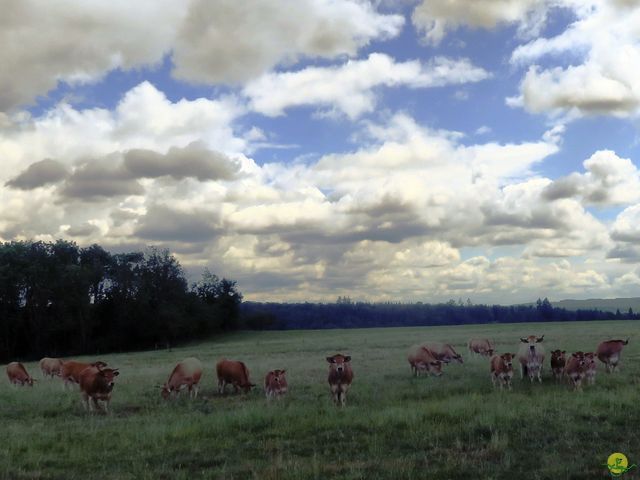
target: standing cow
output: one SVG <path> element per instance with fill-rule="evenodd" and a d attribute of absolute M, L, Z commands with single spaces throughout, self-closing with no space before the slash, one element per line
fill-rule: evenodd
<path fill-rule="evenodd" d="M 190 398 L 197 398 L 199 386 L 199 382 L 201 378 L 203 370 L 202 363 L 196 358 L 190 357 L 178 363 L 173 370 L 168 380 L 162 387 L 161 394 L 164 399 L 168 399 L 172 392 L 176 395 L 184 388 L 188 389 Z"/>
<path fill-rule="evenodd" d="M 506 385 L 510 391 L 512 387 L 511 381 L 513 376 L 513 360 L 516 354 L 510 353 L 504 353 L 506 354 L 492 356 L 490 360 L 491 372 L 491 380 L 495 388 L 498 383 L 502 390 Z"/>
<path fill-rule="evenodd" d="M 80 380 L 80 376 L 83 371 L 89 367 L 102 368 L 106 367 L 107 363 L 102 361 L 98 361 L 90 363 L 81 362 L 70 360 L 72 361 L 65 361 L 62 366 L 61 372 L 61 376 L 65 388 L 74 383 L 79 384 Z"/>
<path fill-rule="evenodd" d="M 621 340 L 611 340 L 602 342 L 597 346 L 596 354 L 600 361 L 604 363 L 607 373 L 611 373 L 614 372 L 620 360 L 621 354 L 623 347 L 627 345 L 629 341 L 628 337 L 625 341 Z"/>
<path fill-rule="evenodd" d="M 597 371 L 596 356 L 595 352 L 589 352 L 584 354 L 585 358 L 585 366 L 586 370 L 585 374 L 587 381 L 589 385 L 595 385 L 595 379 Z"/>
<path fill-rule="evenodd" d="M 427 348 L 421 345 L 415 345 L 410 348 L 407 358 L 411 368 L 412 374 L 417 377 L 419 373 L 425 371 L 435 376 L 442 376 L 442 362 L 436 359 Z"/>
<path fill-rule="evenodd" d="M 445 363 L 449 363 L 454 360 L 461 364 L 464 363 L 461 355 L 457 354 L 453 347 L 449 344 L 438 342 L 428 342 L 421 345 L 429 350 L 432 355 L 435 358 Z"/>
<path fill-rule="evenodd" d="M 539 343 L 543 342 L 544 335 L 539 337 L 532 335 L 525 338 L 521 338 L 521 343 L 519 348 L 517 357 L 520 364 L 521 379 L 524 379 L 525 374 L 529 376 L 531 383 L 536 377 L 540 383 L 542 380 L 541 375 L 545 354 L 544 347 Z"/>
<path fill-rule="evenodd" d="M 18 362 L 12 362 L 7 365 L 6 371 L 8 378 L 11 384 L 16 385 L 24 386 L 26 385 L 33 386 L 35 379 L 29 375 L 26 369 L 22 363 Z"/>
<path fill-rule="evenodd" d="M 223 394 L 227 384 L 233 385 L 236 394 L 241 389 L 247 394 L 255 384 L 251 383 L 249 379 L 249 371 L 243 362 L 223 359 L 217 363 L 216 367 L 218 382 L 219 393 Z"/>
<path fill-rule="evenodd" d="M 79 383 L 83 401 L 86 409 L 91 411 L 100 409 L 99 401 L 104 401 L 104 412 L 108 414 L 108 407 L 110 402 L 115 381 L 115 377 L 119 375 L 118 369 L 106 368 L 99 366 L 91 366 L 84 369 L 79 376 Z"/>
<path fill-rule="evenodd" d="M 467 346 L 470 354 L 475 354 L 491 358 L 494 354 L 495 350 L 493 343 L 488 339 L 483 339 L 473 338 L 468 341 Z"/>
<path fill-rule="evenodd" d="M 558 349 L 551 352 L 551 357 L 550 361 L 551 365 L 551 369 L 555 380 L 557 381 L 561 380 L 564 373 L 564 368 L 566 364 L 566 351 L 562 351 Z"/>
<path fill-rule="evenodd" d="M 62 372 L 63 360 L 58 358 L 53 358 L 45 357 L 40 360 L 39 364 L 43 377 L 48 377 L 52 378 L 55 376 L 61 376 Z"/>
<path fill-rule="evenodd" d="M 575 390 L 581 390 L 582 386 L 582 381 L 586 374 L 585 354 L 580 351 L 578 352 L 574 352 L 568 359 L 564 371 L 565 375 Z"/>
<path fill-rule="evenodd" d="M 286 370 L 281 370 L 277 369 L 268 372 L 265 377 L 264 385 L 266 397 L 269 400 L 273 398 L 280 398 L 287 393 L 288 387 L 286 376 Z"/>
<path fill-rule="evenodd" d="M 328 381 L 332 395 L 333 400 L 336 405 L 345 406 L 346 404 L 346 396 L 353 380 L 353 372 L 350 364 L 351 356 L 346 356 L 339 354 L 330 357 L 326 357 L 326 359 L 329 364 L 329 370 Z"/>

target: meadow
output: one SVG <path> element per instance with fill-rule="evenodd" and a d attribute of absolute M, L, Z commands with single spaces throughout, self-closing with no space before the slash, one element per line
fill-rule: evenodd
<path fill-rule="evenodd" d="M 175 349 L 93 356 L 120 368 L 109 415 L 85 413 L 77 389 L 65 391 L 59 379 L 42 380 L 36 363 L 24 363 L 31 374 L 41 380 L 32 388 L 10 386 L 6 378 L 0 383 L 0 479 L 237 479 L 396 479 L 607 479 L 606 459 L 612 452 L 624 452 L 632 463 L 640 463 L 640 323 L 631 321 L 604 322 L 525 324 L 307 331 L 238 332 Z M 490 382 L 488 359 L 472 358 L 466 350 L 467 339 L 476 336 L 494 338 L 499 352 L 516 351 L 520 336 L 545 334 L 546 359 L 543 384 L 532 384 L 515 377 L 513 391 L 494 390 Z M 547 363 L 550 349 L 593 351 L 600 340 L 631 337 L 617 373 L 608 376 L 599 362 L 596 385 L 575 393 L 565 384 L 554 383 Z M 410 345 L 429 340 L 450 342 L 463 356 L 466 363 L 447 365 L 443 377 L 412 377 L 405 355 Z M 186 395 L 174 401 L 162 401 L 157 386 L 165 381 L 176 362 L 191 355 L 200 358 L 205 366 L 199 399 L 191 402 Z M 249 395 L 218 395 L 214 368 L 220 357 L 244 360 L 257 387 Z M 330 403 L 325 356 L 340 352 L 351 355 L 355 379 L 344 410 Z M 267 403 L 261 385 L 267 370 L 286 367 L 290 391 L 284 400 Z M 637 469 L 622 478 L 639 478 Z"/>

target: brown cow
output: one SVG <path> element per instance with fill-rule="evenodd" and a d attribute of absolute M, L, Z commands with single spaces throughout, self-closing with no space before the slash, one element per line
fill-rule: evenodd
<path fill-rule="evenodd" d="M 225 359 L 221 359 L 216 365 L 219 393 L 224 393 L 226 385 L 229 384 L 233 385 L 236 394 L 241 389 L 247 394 L 255 384 L 250 383 L 248 370 L 244 363 L 239 361 L 233 361 Z"/>
<path fill-rule="evenodd" d="M 565 358 L 566 351 L 562 351 L 558 349 L 551 352 L 551 357 L 550 361 L 552 372 L 554 377 L 557 381 L 561 380 L 564 373 L 564 368 L 566 364 L 566 356 Z"/>
<path fill-rule="evenodd" d="M 64 383 L 64 388 L 74 383 L 79 384 L 80 375 L 85 369 L 90 367 L 103 368 L 107 366 L 107 362 L 100 361 L 89 363 L 75 361 L 71 360 L 72 361 L 65 361 L 62 366 L 61 375 L 60 375 Z"/>
<path fill-rule="evenodd" d="M 182 389 L 187 388 L 189 392 L 189 397 L 197 398 L 199 386 L 199 382 L 201 378 L 203 370 L 202 363 L 197 358 L 191 357 L 178 363 L 173 370 L 168 380 L 162 387 L 161 394 L 164 399 L 168 399 L 172 392 L 176 396 Z"/>
<path fill-rule="evenodd" d="M 629 340 L 628 337 L 625 341 L 621 340 L 611 340 L 602 342 L 597 346 L 596 354 L 600 361 L 604 363 L 607 373 L 611 373 L 615 371 L 620 359 L 622 348 L 628 344 Z"/>
<path fill-rule="evenodd" d="M 521 343 L 517 355 L 520 365 L 521 375 L 521 379 L 524 379 L 525 374 L 529 376 L 531 382 L 533 382 L 534 377 L 537 377 L 538 381 L 542 381 L 541 375 L 545 354 L 544 347 L 540 344 L 544 338 L 544 334 L 540 337 L 532 335 L 525 338 L 521 338 Z"/>
<path fill-rule="evenodd" d="M 274 370 L 267 373 L 265 379 L 264 386 L 267 399 L 275 398 L 279 398 L 286 394 L 288 389 L 288 385 L 286 377 L 286 370 Z"/>
<path fill-rule="evenodd" d="M 326 357 L 326 359 L 329 364 L 329 370 L 328 381 L 332 395 L 333 400 L 336 405 L 345 406 L 346 404 L 346 395 L 353 381 L 353 372 L 350 364 L 351 356 L 345 356 L 341 354 L 337 354 L 330 357 Z"/>
<path fill-rule="evenodd" d="M 476 354 L 487 357 L 492 357 L 495 351 L 493 343 L 488 339 L 483 339 L 473 338 L 468 341 L 467 346 L 470 354 Z"/>
<path fill-rule="evenodd" d="M 413 345 L 408 352 L 408 361 L 410 364 L 412 374 L 417 377 L 421 371 L 425 371 L 435 376 L 442 376 L 442 362 L 434 357 L 429 349 L 420 345 Z"/>
<path fill-rule="evenodd" d="M 22 363 L 18 362 L 12 362 L 8 364 L 6 369 L 8 378 L 11 384 L 24 386 L 25 385 L 33 386 L 35 379 L 29 375 L 26 369 Z"/>
<path fill-rule="evenodd" d="M 108 414 L 108 406 L 111 399 L 115 378 L 119 373 L 118 369 L 106 368 L 98 366 L 90 366 L 82 371 L 79 376 L 79 383 L 84 406 L 87 410 L 91 411 L 100 409 L 99 401 L 104 401 L 104 412 Z"/>
<path fill-rule="evenodd" d="M 501 355 L 493 355 L 490 360 L 491 372 L 491 378 L 493 386 L 496 387 L 497 382 L 502 390 L 506 385 L 510 391 L 512 389 L 513 365 L 514 353 L 506 353 Z"/>
<path fill-rule="evenodd" d="M 62 370 L 63 360 L 58 358 L 53 358 L 45 357 L 40 360 L 39 364 L 43 377 L 48 377 L 61 376 Z"/>
<path fill-rule="evenodd" d="M 569 357 L 565 366 L 564 372 L 569 381 L 571 382 L 575 390 L 580 390 L 582 386 L 582 381 L 586 374 L 585 354 L 581 351 L 579 352 L 575 352 Z"/>
<path fill-rule="evenodd" d="M 461 355 L 457 354 L 457 353 L 450 344 L 448 344 L 437 342 L 428 342 L 423 344 L 424 347 L 428 349 L 435 358 L 445 363 L 449 363 L 453 360 L 455 360 L 459 363 L 464 363 Z"/>
<path fill-rule="evenodd" d="M 595 385 L 595 379 L 597 371 L 596 356 L 594 352 L 589 352 L 584 354 L 585 356 L 585 364 L 586 370 L 585 374 L 589 385 Z"/>

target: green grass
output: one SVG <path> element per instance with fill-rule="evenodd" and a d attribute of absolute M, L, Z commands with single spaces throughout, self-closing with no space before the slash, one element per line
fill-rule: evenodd
<path fill-rule="evenodd" d="M 318 331 L 244 332 L 172 350 L 96 356 L 122 370 L 114 391 L 110 415 L 87 414 L 83 410 L 78 391 L 65 391 L 59 379 L 39 381 L 33 388 L 11 387 L 6 380 L 0 383 L 0 479 L 296 479 L 587 479 L 608 478 L 603 464 L 611 452 L 624 452 L 634 464 L 640 462 L 640 322 L 589 323 L 497 325 Z M 492 390 L 487 359 L 470 359 L 464 345 L 471 336 L 495 338 L 499 351 L 515 351 L 520 335 L 545 334 L 545 349 L 593 350 L 601 339 L 632 337 L 623 354 L 620 372 L 607 376 L 600 364 L 596 385 L 578 394 L 550 380 L 547 357 L 544 383 L 531 385 L 516 378 L 512 393 Z M 248 395 L 217 395 L 214 368 L 217 358 L 224 357 L 246 361 L 254 383 L 261 385 L 267 370 L 286 367 L 291 391 L 283 401 L 267 403 L 260 387 Z M 465 365 L 448 365 L 442 378 L 411 378 L 406 356 L 409 345 L 427 340 L 448 341 L 465 357 Z M 156 385 L 164 382 L 176 362 L 189 356 L 198 356 L 206 367 L 198 400 L 162 401 Z M 332 406 L 326 381 L 326 356 L 339 352 L 351 354 L 355 377 L 345 410 Z M 36 378 L 41 378 L 35 362 L 25 365 Z M 638 478 L 636 470 L 622 478 Z"/>

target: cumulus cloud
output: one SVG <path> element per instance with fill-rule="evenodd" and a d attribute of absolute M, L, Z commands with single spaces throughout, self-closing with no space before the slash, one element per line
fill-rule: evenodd
<path fill-rule="evenodd" d="M 54 184 L 64 179 L 68 174 L 66 167 L 61 163 L 55 160 L 49 159 L 45 159 L 34 163 L 14 178 L 5 183 L 7 186 L 24 190 L 29 190 L 51 184 Z"/>
<path fill-rule="evenodd" d="M 266 74 L 246 85 L 242 92 L 250 99 L 250 109 L 271 116 L 281 115 L 287 108 L 304 105 L 317 105 L 334 108 L 353 118 L 373 110 L 375 106 L 375 88 L 381 86 L 406 86 L 410 88 L 426 88 L 482 81 L 491 75 L 482 68 L 474 66 L 468 59 L 454 59 L 437 57 L 424 64 L 418 61 L 396 62 L 386 54 L 374 53 L 364 60 L 350 60 L 341 66 L 331 67 L 308 67 L 297 72 L 274 73 Z"/>
<path fill-rule="evenodd" d="M 144 215 L 138 218 L 136 228 L 134 232 L 140 238 L 154 242 L 172 241 L 183 242 L 198 242 L 209 241 L 220 231 L 216 224 L 219 220 L 217 213 L 198 208 L 187 211 L 181 211 L 174 208 L 162 205 L 152 205 Z"/>

